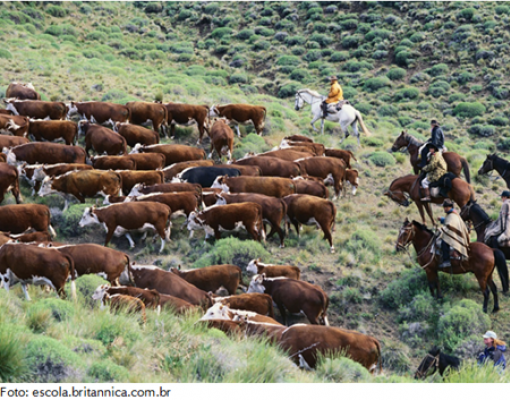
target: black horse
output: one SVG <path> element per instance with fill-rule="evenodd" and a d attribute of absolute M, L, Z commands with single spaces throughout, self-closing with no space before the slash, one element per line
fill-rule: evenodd
<path fill-rule="evenodd" d="M 491 155 L 487 155 L 487 157 L 480 169 L 479 168 L 478 174 L 480 175 L 489 173 L 491 171 L 496 170 L 505 181 L 508 189 L 510 186 L 510 163 L 504 159 L 498 156 L 495 153 Z"/>
<path fill-rule="evenodd" d="M 459 358 L 442 353 L 440 349 L 434 346 L 425 357 L 420 364 L 415 374 L 415 379 L 424 379 L 428 376 L 434 374 L 438 369 L 441 376 L 444 376 L 445 371 L 453 369 L 458 370 L 459 369 L 461 360 Z"/>

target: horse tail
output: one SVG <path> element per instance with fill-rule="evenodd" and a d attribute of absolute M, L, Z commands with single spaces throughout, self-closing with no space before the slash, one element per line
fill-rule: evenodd
<path fill-rule="evenodd" d="M 355 110 L 355 112 L 356 118 L 366 136 L 371 136 L 371 132 L 368 129 L 364 123 L 363 119 L 360 112 L 357 110 Z"/>
<path fill-rule="evenodd" d="M 470 174 L 469 165 L 467 161 L 464 157 L 461 157 L 460 159 L 463 171 L 464 171 L 465 178 L 468 183 L 470 183 Z"/>
<path fill-rule="evenodd" d="M 498 249 L 493 249 L 495 259 L 495 263 L 501 282 L 502 282 L 503 292 L 504 293 L 508 292 L 509 288 L 509 274 L 504 253 Z"/>

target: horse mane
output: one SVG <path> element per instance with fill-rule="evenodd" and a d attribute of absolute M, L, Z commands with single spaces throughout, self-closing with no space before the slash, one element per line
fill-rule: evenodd
<path fill-rule="evenodd" d="M 318 97 L 322 97 L 324 96 L 320 94 L 316 91 L 306 88 L 298 91 L 298 93 L 304 92 L 308 92 L 310 95 Z"/>
<path fill-rule="evenodd" d="M 418 227 L 421 230 L 427 232 L 432 235 L 434 235 L 433 231 L 432 231 L 429 229 L 424 225 L 414 220 L 412 222 L 414 226 Z"/>
<path fill-rule="evenodd" d="M 483 221 L 487 223 L 492 221 L 488 214 L 487 214 L 477 202 L 473 202 L 471 208 L 471 210 L 477 214 Z"/>
<path fill-rule="evenodd" d="M 408 140 L 409 144 L 416 145 L 414 146 L 420 147 L 425 143 L 418 140 L 418 139 L 411 135 L 406 132 L 405 134 L 405 138 Z"/>

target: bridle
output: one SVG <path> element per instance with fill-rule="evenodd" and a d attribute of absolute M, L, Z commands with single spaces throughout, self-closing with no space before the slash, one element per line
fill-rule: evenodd
<path fill-rule="evenodd" d="M 440 354 L 439 352 L 438 355 L 434 357 L 430 354 L 427 354 L 424 361 L 431 358 L 433 359 L 432 363 L 428 365 L 428 367 L 423 371 L 418 370 L 415 375 L 420 379 L 424 378 L 429 375 L 430 375 L 428 372 L 431 367 L 434 367 L 432 374 L 434 374 L 439 366 L 439 362 Z"/>
<path fill-rule="evenodd" d="M 303 102 L 311 105 L 318 102 L 322 102 L 322 100 L 320 99 L 318 100 L 313 100 L 309 103 L 307 103 L 305 99 L 301 96 L 301 92 L 299 90 L 296 94 L 296 96 L 300 98 Z M 316 97 L 310 94 L 310 96 L 314 99 Z"/>
<path fill-rule="evenodd" d="M 399 235 L 397 239 L 396 248 L 402 250 L 409 252 L 409 250 L 408 249 L 415 235 L 415 232 L 411 225 L 410 225 L 406 227 L 403 226 L 400 230 Z M 400 239 L 404 232 L 409 232 L 404 245 L 400 244 Z"/>
<path fill-rule="evenodd" d="M 408 207 L 410 204 L 410 197 L 408 193 L 402 190 L 396 190 L 392 191 L 391 189 L 388 189 L 387 192 L 390 196 L 389 196 L 391 199 L 392 200 L 401 206 L 406 207 Z M 403 195 L 404 196 L 404 200 L 402 202 L 398 201 L 397 200 L 394 196 L 394 194 L 396 194 L 399 193 Z"/>

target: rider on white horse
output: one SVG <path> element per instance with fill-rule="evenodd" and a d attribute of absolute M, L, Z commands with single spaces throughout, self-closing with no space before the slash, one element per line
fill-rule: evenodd
<path fill-rule="evenodd" d="M 326 118 L 328 113 L 328 104 L 333 104 L 337 103 L 343 99 L 343 91 L 340 85 L 336 76 L 330 77 L 331 82 L 331 86 L 329 94 L 326 100 L 322 104 L 323 118 Z"/>

